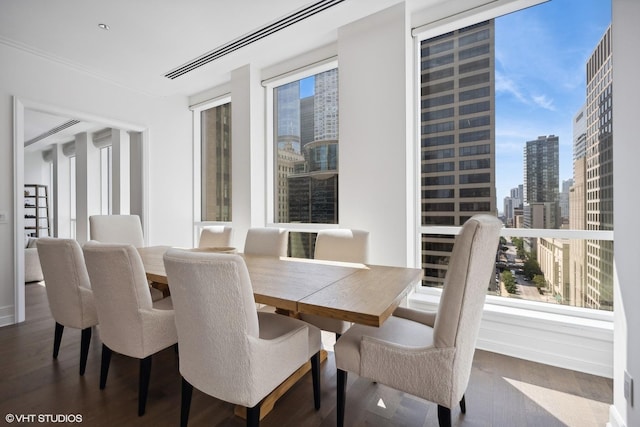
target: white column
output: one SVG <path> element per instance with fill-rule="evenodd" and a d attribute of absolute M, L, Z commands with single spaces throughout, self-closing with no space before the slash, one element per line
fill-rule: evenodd
<path fill-rule="evenodd" d="M 338 29 L 339 95 L 339 178 L 339 220 L 341 227 L 367 229 L 371 237 L 371 262 L 402 266 L 414 265 L 416 257 L 416 226 L 414 156 L 412 93 L 412 53 L 409 23 L 405 4 L 401 3 Z"/>
<path fill-rule="evenodd" d="M 640 275 L 640 264 L 638 260 L 638 243 L 640 239 L 640 229 L 637 218 L 640 205 L 637 195 L 638 161 L 640 157 L 640 145 L 638 141 L 638 100 L 640 96 L 640 86 L 638 82 L 638 70 L 640 66 L 640 57 L 636 54 L 640 31 L 638 20 L 640 16 L 640 2 L 633 0 L 612 0 L 612 58 L 614 118 L 613 123 L 613 136 L 615 143 L 613 152 L 614 176 L 614 218 L 615 240 L 614 263 L 614 351 L 613 404 L 610 409 L 610 423 L 612 427 L 640 426 L 640 335 L 637 330 L 640 323 L 640 287 L 638 283 Z M 625 371 L 631 375 L 634 385 L 633 404 L 624 395 Z"/>
<path fill-rule="evenodd" d="M 126 131 L 119 129 L 111 129 L 112 153 L 112 212 L 114 215 L 121 214 L 130 214 L 130 140 L 129 135 Z"/>
<path fill-rule="evenodd" d="M 129 132 L 130 150 L 130 200 L 129 209 L 131 214 L 135 214 L 140 216 L 143 221 L 143 140 L 141 132 Z"/>
<path fill-rule="evenodd" d="M 265 225 L 265 200 L 266 184 L 265 169 L 265 155 L 264 126 L 264 89 L 261 84 L 258 72 L 250 65 L 246 65 L 231 72 L 232 94 L 232 217 L 234 231 L 234 246 L 242 249 L 248 228 Z"/>
<path fill-rule="evenodd" d="M 89 240 L 89 216 L 99 214 L 100 212 L 100 160 L 99 149 L 95 147 L 87 133 L 81 133 L 76 135 L 75 139 L 76 147 L 76 238 L 78 242 L 83 243 Z"/>
<path fill-rule="evenodd" d="M 60 238 L 71 238 L 70 222 L 71 218 L 70 209 L 70 171 L 69 158 L 62 153 L 62 144 L 57 144 L 52 147 L 53 177 L 52 187 L 55 197 L 55 201 L 51 204 L 53 208 L 51 212 L 54 230 L 53 235 Z"/>

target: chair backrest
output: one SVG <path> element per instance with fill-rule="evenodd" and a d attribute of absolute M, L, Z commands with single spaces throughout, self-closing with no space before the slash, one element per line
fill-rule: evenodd
<path fill-rule="evenodd" d="M 456 347 L 455 368 L 460 389 L 464 390 L 470 374 L 475 346 L 482 316 L 485 298 L 490 282 L 493 278 L 500 231 L 502 224 L 496 217 L 484 214 L 479 214 L 472 217 L 465 222 L 460 233 L 456 238 L 450 259 L 434 327 L 434 343 L 436 347 Z"/>
<path fill-rule="evenodd" d="M 113 350 L 117 352 L 136 357 L 144 351 L 145 338 L 143 333 L 142 316 L 141 312 L 145 310 L 151 310 L 153 306 L 144 268 L 140 255 L 132 245 L 127 244 L 105 243 L 91 241 L 86 243 L 83 247 L 87 269 L 95 296 L 98 315 L 100 322 L 100 335 L 103 343 Z"/>
<path fill-rule="evenodd" d="M 316 259 L 360 263 L 366 264 L 369 260 L 369 232 L 361 230 L 339 229 L 320 230 L 316 237 L 314 257 Z"/>
<path fill-rule="evenodd" d="M 140 219 L 138 215 L 94 215 L 89 217 L 90 223 L 90 239 L 105 243 L 113 243 L 130 244 L 137 248 L 145 246 L 144 238 Z"/>
<path fill-rule="evenodd" d="M 246 386 L 244 376 L 251 377 L 247 341 L 248 337 L 259 338 L 259 324 L 249 274 L 244 260 L 238 255 L 184 251 L 177 249 L 171 249 L 164 254 L 164 261 L 173 302 L 180 354 L 180 373 L 195 387 L 221 399 L 232 401 L 235 393 L 243 393 Z"/>
<path fill-rule="evenodd" d="M 232 231 L 232 227 L 219 225 L 220 226 L 211 226 L 203 227 L 201 231 L 198 247 L 200 248 L 215 247 L 228 247 L 231 245 Z"/>
<path fill-rule="evenodd" d="M 283 257 L 287 257 L 288 241 L 289 231 L 281 228 L 250 228 L 247 233 L 245 243 L 244 250 L 244 254 Z"/>
<path fill-rule="evenodd" d="M 91 286 L 82 250 L 78 242 L 72 239 L 51 238 L 45 237 L 37 240 L 37 250 L 45 281 L 46 292 L 53 317 L 57 322 L 63 325 L 78 328 L 83 328 L 97 324 L 97 319 L 95 303 L 91 291 Z"/>

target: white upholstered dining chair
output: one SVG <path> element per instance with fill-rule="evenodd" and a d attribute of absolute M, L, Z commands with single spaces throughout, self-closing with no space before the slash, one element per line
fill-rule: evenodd
<path fill-rule="evenodd" d="M 198 246 L 200 248 L 227 247 L 231 246 L 232 231 L 232 227 L 228 226 L 216 225 L 218 226 L 207 226 L 202 228 Z"/>
<path fill-rule="evenodd" d="M 288 241 L 289 232 L 285 229 L 279 228 L 254 227 L 249 229 L 247 232 L 244 249 L 244 253 L 250 255 L 257 255 L 283 257 L 287 257 Z"/>
<path fill-rule="evenodd" d="M 169 285 L 173 300 L 180 353 L 179 361 L 182 378 L 182 393 L 181 426 L 187 426 L 193 387 L 218 399 L 247 407 L 247 426 L 259 426 L 260 404 L 267 395 L 311 358 L 315 409 L 320 408 L 320 359 L 321 337 L 320 330 L 300 320 L 272 313 L 256 312 L 250 278 L 244 259 L 237 255 L 199 252 L 171 249 L 165 253 L 164 259 Z"/>
<path fill-rule="evenodd" d="M 37 249 L 43 273 L 48 301 L 55 324 L 53 358 L 57 359 L 61 343 L 64 327 L 81 328 L 80 364 L 79 373 L 84 376 L 92 332 L 92 327 L 98 324 L 98 319 L 94 297 L 81 248 L 77 241 L 71 239 L 51 238 L 45 237 L 37 240 Z"/>
<path fill-rule="evenodd" d="M 141 223 L 138 215 L 94 215 L 89 217 L 90 227 L 90 239 L 105 243 L 115 243 L 130 244 L 137 248 L 145 246 L 144 237 Z"/>
<path fill-rule="evenodd" d="M 337 371 L 337 415 L 339 427 L 344 425 L 347 371 L 438 404 L 438 423 L 442 427 L 451 426 L 451 411 L 459 402 L 462 412 L 466 413 L 465 392 L 468 384 L 486 293 L 494 272 L 496 255 L 502 223 L 495 217 L 488 215 L 476 215 L 465 222 L 460 233 L 456 238 L 451 256 L 437 313 L 418 311 L 406 308 L 398 308 L 390 318 L 379 328 L 355 325 L 342 335 L 334 347 Z"/>
<path fill-rule="evenodd" d="M 152 359 L 152 355 L 177 343 L 177 335 L 170 297 L 153 303 L 150 294 L 143 264 L 139 254 L 132 245 L 89 241 L 83 247 L 87 269 L 95 295 L 98 318 L 100 322 L 99 331 L 103 344 L 100 379 L 100 390 L 105 388 L 112 351 L 140 360 L 138 415 L 143 415 L 145 411 Z"/>
<path fill-rule="evenodd" d="M 358 263 L 365 264 L 369 262 L 369 232 L 363 230 L 341 229 L 330 229 L 318 231 L 316 239 L 314 254 L 314 259 Z M 351 326 L 350 322 L 330 318 L 311 314 L 300 313 L 300 318 L 305 321 L 314 325 L 323 330 L 335 333 L 337 339 Z"/>

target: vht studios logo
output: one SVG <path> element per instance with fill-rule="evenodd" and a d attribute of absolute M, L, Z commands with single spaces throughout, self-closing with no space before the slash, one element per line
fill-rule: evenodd
<path fill-rule="evenodd" d="M 82 423 L 82 414 L 6 414 L 5 419 L 7 423 L 68 423 Z"/>

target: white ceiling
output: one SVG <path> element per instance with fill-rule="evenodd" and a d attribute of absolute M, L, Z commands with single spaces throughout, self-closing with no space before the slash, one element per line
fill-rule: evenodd
<path fill-rule="evenodd" d="M 250 63 L 260 68 L 274 64 L 336 41 L 338 27 L 395 4 L 399 0 L 346 0 L 305 20 L 190 72 L 173 80 L 163 77 L 166 73 L 198 57 L 316 1 L 312 0 L 153 0 L 58 0 L 26 0 L 14 1 L 2 0 L 0 4 L 0 42 L 60 62 L 121 85 L 154 96 L 191 95 L 229 81 L 229 71 Z M 25 123 L 29 133 L 37 135 L 52 118 L 43 116 L 41 122 L 34 124 L 39 115 L 35 114 Z M 407 2 L 409 8 L 424 8 L 443 0 L 414 0 Z M 110 28 L 107 32 L 97 26 L 101 23 L 108 24 Z"/>

